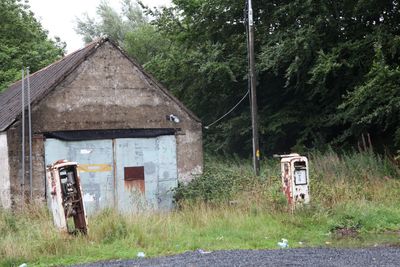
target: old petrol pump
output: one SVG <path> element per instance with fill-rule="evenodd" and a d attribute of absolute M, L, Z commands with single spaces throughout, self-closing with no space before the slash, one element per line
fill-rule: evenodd
<path fill-rule="evenodd" d="M 86 235 L 88 230 L 87 223 L 87 219 L 82 196 L 82 191 L 78 169 L 78 164 L 75 162 L 69 162 L 65 160 L 60 160 L 48 166 L 46 170 L 47 182 L 48 188 L 47 193 L 50 210 L 51 209 L 55 226 L 61 230 L 70 233 L 80 232 Z"/>
<path fill-rule="evenodd" d="M 283 191 L 285 195 L 292 210 L 298 205 L 302 204 L 306 204 L 310 202 L 309 189 L 309 181 L 308 162 L 307 158 L 298 154 L 292 153 L 294 154 L 282 155 L 275 156 L 281 158 L 281 169 L 282 185 Z"/>

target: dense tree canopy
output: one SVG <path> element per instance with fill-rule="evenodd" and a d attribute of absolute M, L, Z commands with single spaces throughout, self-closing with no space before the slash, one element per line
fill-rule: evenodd
<path fill-rule="evenodd" d="M 7 87 L 11 83 L 21 78 L 21 72 L 22 66 L 29 66 L 32 72 L 41 69 L 54 61 L 64 54 L 65 44 L 58 39 L 55 42 L 49 39 L 46 32 L 35 18 L 33 13 L 29 10 L 29 6 L 25 3 L 19 0 L 1 0 L 0 3 L 0 91 Z"/>
<path fill-rule="evenodd" d="M 287 152 L 293 149 L 317 148 L 321 149 L 329 145 L 339 148 L 353 148 L 362 134 L 369 134 L 375 148 L 394 150 L 400 148 L 400 2 L 391 0 L 273 0 L 269 1 L 253 0 L 256 39 L 255 44 L 258 78 L 258 100 L 260 123 L 261 143 L 264 153 Z M 247 72 L 247 56 L 245 18 L 245 1 L 227 0 L 173 0 L 172 7 L 153 10 L 145 9 L 145 13 L 152 19 L 150 24 L 139 15 L 129 17 L 125 11 L 120 14 L 109 9 L 107 15 L 100 12 L 101 24 L 87 17 L 86 23 L 88 29 L 94 28 L 95 35 L 106 34 L 118 39 L 130 54 L 140 58 L 141 63 L 202 119 L 205 126 L 221 116 L 248 91 Z M 246 100 L 229 116 L 214 126 L 204 130 L 207 147 L 217 151 L 250 155 L 251 137 L 249 105 Z M 119 25 L 131 23 L 134 27 L 113 27 L 115 21 L 123 21 Z M 129 6 L 130 1 L 126 0 L 124 6 Z"/>
<path fill-rule="evenodd" d="M 140 6 L 130 0 L 122 0 L 122 9 L 120 13 L 114 10 L 106 1 L 102 1 L 97 8 L 97 18 L 93 18 L 85 14 L 83 18 L 77 18 L 77 22 L 76 31 L 83 36 L 83 40 L 88 43 L 102 36 L 108 36 L 124 48 L 130 54 L 136 58 L 141 64 L 148 62 L 153 57 L 160 53 L 166 39 L 162 38 L 154 26 L 150 24 L 147 17 Z"/>

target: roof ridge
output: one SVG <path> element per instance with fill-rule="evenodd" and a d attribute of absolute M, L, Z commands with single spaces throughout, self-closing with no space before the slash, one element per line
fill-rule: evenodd
<path fill-rule="evenodd" d="M 97 38 L 91 42 L 87 44 L 83 47 L 76 50 L 62 57 L 50 64 L 40 69 L 33 73 L 30 73 L 30 77 L 31 77 L 55 65 L 56 64 L 60 63 L 62 61 L 67 59 L 71 57 L 75 54 L 82 51 L 82 50 L 86 49 L 90 46 L 95 45 L 93 44 L 98 44 L 103 41 L 106 41 L 107 38 L 105 38 L 99 37 L 101 38 Z M 23 81 L 22 80 L 22 78 L 18 80 L 9 85 L 2 93 L 6 91 L 6 90 L 19 82 Z"/>
<path fill-rule="evenodd" d="M 158 89 L 174 102 L 195 121 L 201 122 L 201 120 L 167 89 L 150 74 L 146 72 L 142 66 L 136 61 L 134 57 L 129 56 L 118 44 L 106 37 L 102 37 L 92 41 L 84 47 L 71 53 L 30 75 L 31 83 L 31 96 L 30 103 L 35 105 L 44 98 L 88 57 L 99 47 L 107 41 L 125 56 L 141 73 L 146 82 Z M 4 91 L 0 95 L 0 131 L 4 131 L 9 127 L 17 120 L 21 113 L 22 100 L 21 95 L 22 79 L 11 85 Z M 25 100 L 25 107 L 28 103 L 27 98 Z"/>
<path fill-rule="evenodd" d="M 59 83 L 73 70 L 82 63 L 82 59 L 86 58 L 92 51 L 109 39 L 107 38 L 98 38 L 82 48 L 71 53 L 43 68 L 33 73 L 29 76 L 31 81 L 31 103 L 33 103 L 46 94 Z M 0 131 L 3 131 L 9 127 L 21 114 L 21 96 L 22 78 L 12 84 L 0 94 Z M 28 103 L 26 98 L 25 103 L 25 107 Z"/>

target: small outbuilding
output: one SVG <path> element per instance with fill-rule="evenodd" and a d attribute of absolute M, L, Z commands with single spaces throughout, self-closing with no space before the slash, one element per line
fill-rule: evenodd
<path fill-rule="evenodd" d="M 46 199 L 46 166 L 60 159 L 78 162 L 86 209 L 89 214 L 108 207 L 124 212 L 132 212 L 149 207 L 156 209 L 169 209 L 173 206 L 172 191 L 177 185 L 178 181 L 187 182 L 202 172 L 203 161 L 202 142 L 202 129 L 200 120 L 117 45 L 107 38 L 102 38 L 48 66 L 30 75 L 32 131 L 32 184 L 30 184 L 29 165 L 28 126 L 25 135 L 26 152 L 25 161 L 26 171 L 22 174 L 22 80 L 15 83 L 0 94 L 0 203 L 5 209 L 22 201 L 32 193 L 35 199 Z M 27 99 L 24 106 L 28 107 Z"/>

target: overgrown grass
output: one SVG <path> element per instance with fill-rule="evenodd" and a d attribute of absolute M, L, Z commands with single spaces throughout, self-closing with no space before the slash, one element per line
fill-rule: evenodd
<path fill-rule="evenodd" d="M 386 233 L 400 230 L 400 170 L 386 158 L 379 157 L 371 153 L 338 155 L 332 152 L 323 155 L 316 153 L 310 155 L 311 205 L 298 210 L 293 214 L 288 212 L 285 199 L 280 190 L 280 170 L 277 160 L 263 161 L 262 176 L 256 177 L 252 174 L 251 163 L 237 159 L 223 160 L 212 157 L 207 159 L 205 173 L 194 182 L 177 190 L 176 195 L 179 200 L 179 209 L 169 213 L 145 213 L 128 216 L 123 216 L 111 210 L 106 210 L 89 219 L 90 232 L 88 236 L 69 236 L 58 233 L 46 208 L 34 206 L 12 212 L 0 211 L 0 264 L 6 266 L 18 265 L 26 261 L 30 265 L 62 265 L 107 259 L 134 258 L 140 250 L 148 256 L 154 256 L 180 253 L 188 250 L 247 249 L 277 248 L 277 243 L 282 238 L 288 239 L 290 247 L 313 246 L 365 246 L 386 243 L 400 243 L 398 236 Z M 357 237 L 343 238 L 334 234 L 339 229 L 349 229 L 357 233 Z"/>

